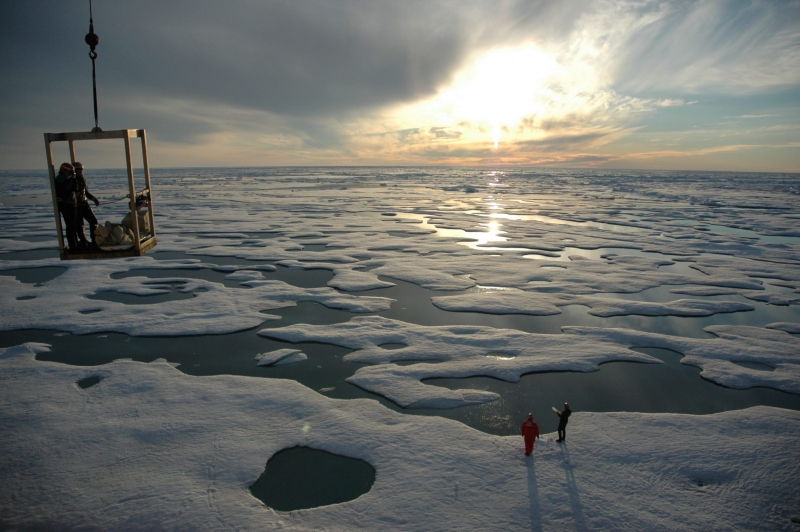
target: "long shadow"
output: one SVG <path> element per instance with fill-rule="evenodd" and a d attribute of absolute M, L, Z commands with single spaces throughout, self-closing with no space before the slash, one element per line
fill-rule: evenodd
<path fill-rule="evenodd" d="M 575 522 L 576 529 L 583 531 L 588 530 L 583 513 L 583 508 L 574 475 L 574 468 L 571 462 L 569 451 L 567 444 L 565 442 L 561 444 L 564 457 L 562 464 L 565 474 L 567 493 Z"/>
<path fill-rule="evenodd" d="M 530 458 L 527 464 L 528 470 L 528 488 L 529 504 L 530 526 L 531 531 L 542 531 L 541 511 L 535 467 L 535 463 L 534 459 Z"/>

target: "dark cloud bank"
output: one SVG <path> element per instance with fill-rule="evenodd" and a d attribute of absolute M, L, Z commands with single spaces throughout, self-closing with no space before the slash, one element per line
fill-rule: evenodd
<path fill-rule="evenodd" d="M 337 133 L 329 121 L 346 120 L 392 103 L 409 102 L 432 94 L 449 81 L 468 55 L 499 44 L 525 41 L 556 42 L 568 35 L 593 3 L 574 1 L 479 0 L 467 1 L 384 0 L 156 1 L 95 0 L 94 7 L 95 28 L 100 37 L 98 68 L 101 125 L 109 129 L 141 125 L 144 120 L 153 137 L 191 143 L 201 134 L 227 128 L 253 128 L 245 112 L 274 114 L 309 143 L 327 146 L 337 143 Z M 3 82 L 0 86 L 0 139 L 5 155 L 39 151 L 42 131 L 88 129 L 92 124 L 91 67 L 83 37 L 88 28 L 88 1 L 43 1 L 4 0 L 0 5 Z M 626 87 L 653 91 L 657 73 L 636 72 L 636 64 L 670 65 L 677 59 L 669 53 L 670 29 L 687 27 L 692 8 L 674 12 L 645 30 L 628 53 L 631 59 L 619 71 L 625 75 Z M 786 15 L 796 14 L 797 6 L 783 8 L 748 9 L 750 21 L 733 15 L 704 25 L 704 44 L 722 50 L 732 38 L 740 51 L 776 26 L 786 34 Z M 201 110 L 205 106 L 237 110 L 227 123 L 182 113 L 168 116 L 156 109 L 132 111 L 124 102 L 134 99 L 185 101 Z M 676 7 L 668 2 L 640 2 L 644 11 Z M 748 30 L 756 36 L 747 40 Z"/>

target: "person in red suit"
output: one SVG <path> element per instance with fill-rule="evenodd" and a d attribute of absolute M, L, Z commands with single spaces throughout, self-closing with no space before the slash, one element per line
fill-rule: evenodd
<path fill-rule="evenodd" d="M 525 455 L 528 456 L 532 453 L 534 446 L 535 440 L 539 435 L 539 426 L 534 422 L 532 414 L 529 414 L 528 419 L 521 425 L 521 430 L 525 443 Z"/>

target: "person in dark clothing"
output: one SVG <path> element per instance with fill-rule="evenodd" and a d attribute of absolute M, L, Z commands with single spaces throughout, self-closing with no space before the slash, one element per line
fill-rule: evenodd
<path fill-rule="evenodd" d="M 528 419 L 521 425 L 521 432 L 524 437 L 525 447 L 525 455 L 528 456 L 532 453 L 534 446 L 535 438 L 539 437 L 539 428 L 533 419 L 532 414 L 529 414 Z"/>
<path fill-rule="evenodd" d="M 89 192 L 87 184 L 83 172 L 84 168 L 81 162 L 74 162 L 74 167 L 76 175 L 76 194 L 77 198 L 76 217 L 76 234 L 82 247 L 95 251 L 99 251 L 100 249 L 95 240 L 95 230 L 98 225 L 98 221 L 92 210 L 87 200 L 92 200 L 98 207 L 100 203 L 99 200 Z M 85 233 L 85 221 L 89 221 L 91 246 L 88 242 Z"/>
<path fill-rule="evenodd" d="M 61 165 L 58 173 L 55 177 L 55 181 L 58 209 L 64 220 L 64 224 L 67 236 L 68 248 L 64 251 L 68 253 L 73 253 L 77 251 L 76 225 L 76 197 L 77 183 L 74 176 L 74 169 L 71 164 L 66 162 Z"/>
<path fill-rule="evenodd" d="M 558 435 L 559 437 L 556 441 L 558 442 L 565 441 L 565 431 L 571 411 L 568 403 L 564 403 L 564 411 L 555 410 L 560 419 L 558 427 Z"/>

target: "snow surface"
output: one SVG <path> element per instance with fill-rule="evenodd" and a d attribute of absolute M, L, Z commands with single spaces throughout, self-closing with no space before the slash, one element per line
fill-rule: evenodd
<path fill-rule="evenodd" d="M 575 412 L 569 422 L 567 444 L 554 443 L 554 434 L 543 435 L 530 459 L 523 456 L 523 438 L 491 436 L 446 419 L 393 413 L 372 400 L 330 400 L 292 381 L 226 376 L 190 377 L 164 362 L 142 363 L 121 360 L 99 367 L 74 367 L 32 359 L 46 346 L 29 344 L 0 351 L 0 421 L 0 462 L 4 471 L 0 493 L 0 526 L 11 529 L 50 528 L 244 530 L 540 530 L 562 529 L 673 530 L 794 530 L 790 520 L 797 515 L 800 412 L 764 407 L 707 416 Z M 301 445 L 365 460 L 377 470 L 372 490 L 352 502 L 280 514 L 264 506 L 246 490 L 262 472 L 266 461 L 280 449 Z M 93 375 L 102 378 L 98 384 L 82 391 L 74 382 Z"/>
<path fill-rule="evenodd" d="M 286 348 L 260 354 L 255 357 L 258 366 L 275 366 L 301 362 L 309 358 L 302 351 L 295 349 L 290 349 Z"/>
<path fill-rule="evenodd" d="M 513 314 L 550 315 L 562 312 L 556 306 L 571 305 L 583 305 L 591 308 L 589 314 L 604 317 L 627 315 L 660 316 L 708 316 L 719 313 L 727 313 L 754 310 L 753 305 L 730 301 L 699 300 L 681 299 L 664 303 L 583 296 L 553 295 L 536 292 L 527 292 L 516 290 L 501 290 L 497 291 L 432 298 L 433 305 L 448 311 L 461 311 L 482 312 L 496 314 Z"/>
<path fill-rule="evenodd" d="M 791 333 L 796 334 L 800 334 L 800 324 L 796 323 L 778 322 L 776 323 L 768 324 L 766 328 L 781 330 Z"/>
<path fill-rule="evenodd" d="M 678 294 L 681 294 L 697 296 L 706 296 L 727 295 L 736 294 L 738 291 L 729 288 L 713 287 L 704 287 L 691 286 L 685 287 L 671 289 L 670 292 Z"/>
<path fill-rule="evenodd" d="M 275 280 L 263 279 L 262 273 L 248 270 L 231 273 L 226 278 L 240 280 L 252 290 L 230 288 L 220 283 L 185 277 L 154 279 L 143 277 L 110 278 L 112 274 L 143 269 L 217 269 L 216 265 L 190 261 L 158 261 L 148 256 L 110 261 L 6 261 L 0 264 L 0 269 L 39 268 L 56 264 L 67 269 L 63 274 L 38 286 L 23 283 L 10 276 L 0 276 L 0 290 L 9 301 L 16 300 L 12 305 L 4 305 L 0 312 L 0 329 L 50 328 L 81 334 L 109 331 L 121 332 L 134 336 L 170 336 L 229 333 L 257 326 L 267 320 L 280 318 L 262 312 L 296 305 L 299 301 L 314 301 L 330 308 L 343 309 L 353 312 L 373 312 L 388 309 L 392 300 L 385 298 L 343 294 L 331 288 L 300 288 Z M 152 305 L 129 305 L 112 301 L 92 300 L 86 297 L 107 291 L 142 296 L 170 293 L 169 283 L 181 283 L 181 292 L 194 294 L 193 298 L 167 301 Z"/>
<path fill-rule="evenodd" d="M 800 338 L 782 330 L 741 326 L 727 326 L 720 325 L 704 328 L 708 332 L 718 337 L 709 339 L 686 338 L 624 329 L 601 329 L 581 327 L 565 327 L 564 332 L 571 335 L 608 340 L 632 347 L 655 347 L 673 350 L 685 355 L 681 362 L 702 368 L 701 376 L 729 388 L 745 389 L 757 386 L 770 387 L 793 393 L 800 393 Z M 772 372 L 760 371 L 743 367 L 733 362 L 755 362 L 776 368 Z"/>

